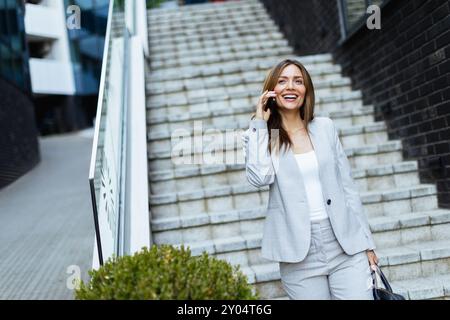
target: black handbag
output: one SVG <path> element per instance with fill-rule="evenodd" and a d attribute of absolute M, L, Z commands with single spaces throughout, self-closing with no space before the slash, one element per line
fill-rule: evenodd
<path fill-rule="evenodd" d="M 387 279 L 379 267 L 376 264 L 376 269 L 377 271 L 372 270 L 373 288 L 373 294 L 374 300 L 405 300 L 405 299 L 402 295 L 394 293 Z M 380 277 L 385 288 L 381 288 L 378 286 L 376 272 Z"/>

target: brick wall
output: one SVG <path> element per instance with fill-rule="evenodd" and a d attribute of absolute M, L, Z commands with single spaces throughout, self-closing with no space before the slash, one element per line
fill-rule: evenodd
<path fill-rule="evenodd" d="M 333 52 L 336 62 L 342 65 L 344 74 L 352 79 L 353 88 L 362 90 L 364 103 L 375 105 L 377 120 L 386 120 L 390 139 L 402 139 L 404 159 L 418 159 L 421 183 L 437 183 L 439 205 L 450 209 L 450 3 L 446 0 L 398 0 L 388 2 L 381 12 L 381 30 L 370 30 L 364 27 L 340 46 L 336 46 Z"/>
<path fill-rule="evenodd" d="M 30 170 L 40 161 L 40 157 L 37 137 L 37 133 L 34 114 L 34 107 L 31 101 L 27 96 L 14 86 L 0 78 L 0 99 L 1 103 L 0 110 L 0 189 L 12 182 L 25 173 Z"/>
<path fill-rule="evenodd" d="M 437 184 L 439 206 L 450 208 L 450 4 L 448 0 L 391 0 L 381 9 L 381 30 L 370 30 L 363 26 L 343 43 L 339 45 L 340 31 L 338 10 L 336 1 L 311 0 L 307 1 L 286 1 L 262 0 L 296 51 L 297 55 L 307 55 L 316 53 L 331 52 L 336 62 L 342 66 L 344 75 L 352 78 L 352 85 L 355 90 L 361 90 L 365 104 L 375 106 L 377 121 L 385 120 L 388 127 L 388 131 L 390 139 L 401 139 L 404 147 L 404 158 L 408 160 L 418 160 L 421 183 L 433 183 Z"/>
<path fill-rule="evenodd" d="M 339 20 L 339 16 L 335 14 L 337 11 L 337 3 L 333 0 L 315 0 L 303 1 L 281 0 L 261 0 L 271 17 L 277 24 L 289 41 L 290 46 L 303 55 L 322 53 L 328 52 L 333 49 L 340 37 Z"/>

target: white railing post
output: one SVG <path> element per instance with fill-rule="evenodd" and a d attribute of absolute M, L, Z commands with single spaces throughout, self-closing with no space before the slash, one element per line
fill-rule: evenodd
<path fill-rule="evenodd" d="M 141 0 L 141 1 L 138 0 L 136 6 L 136 19 L 137 35 L 139 36 L 142 46 L 143 51 L 146 57 L 149 58 L 148 32 L 147 9 L 145 0 Z"/>
<path fill-rule="evenodd" d="M 146 0 L 125 0 L 125 8 L 126 26 L 132 36 L 138 36 L 141 42 L 143 51 L 146 57 L 149 55 L 147 23 L 147 15 Z"/>
<path fill-rule="evenodd" d="M 129 254 L 133 254 L 145 246 L 150 247 L 150 221 L 149 212 L 148 189 L 147 147 L 146 108 L 144 55 L 141 40 L 137 35 L 130 38 L 130 73 L 128 111 L 128 121 L 133 125 L 128 126 L 128 138 L 129 158 L 127 170 L 127 195 L 126 216 L 129 217 L 128 238 L 129 244 L 127 249 Z"/>
<path fill-rule="evenodd" d="M 149 54 L 145 52 L 147 28 L 146 23 L 146 0 L 125 0 L 126 15 L 126 24 L 130 34 L 128 50 L 128 86 L 127 117 L 128 121 L 127 130 L 127 168 L 126 173 L 127 179 L 125 213 L 126 235 L 126 253 L 132 254 L 144 247 L 150 246 L 150 221 L 149 223 L 147 156 L 146 123 L 145 65 L 144 54 Z"/>
<path fill-rule="evenodd" d="M 134 35 L 136 31 L 135 22 L 135 12 L 136 2 L 143 1 L 141 0 L 125 0 L 125 4 L 124 8 L 125 12 L 124 13 L 125 21 L 125 25 L 131 35 Z"/>
<path fill-rule="evenodd" d="M 142 24 L 147 22 L 142 15 L 142 10 L 146 15 L 145 0 L 125 0 L 123 20 L 115 10 L 116 6 L 112 0 L 110 4 L 103 60 L 94 139 L 89 176 L 96 234 L 96 246 L 94 250 L 93 268 L 97 268 L 113 255 L 128 255 L 150 245 L 150 222 L 148 202 L 148 185 L 146 123 L 145 55 L 143 33 L 147 29 Z M 112 22 L 114 18 L 123 29 L 119 34 L 112 35 Z"/>

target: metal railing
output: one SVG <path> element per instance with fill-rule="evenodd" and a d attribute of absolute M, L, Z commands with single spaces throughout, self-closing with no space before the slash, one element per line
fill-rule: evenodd
<path fill-rule="evenodd" d="M 96 245 L 94 249 L 94 268 L 102 264 L 109 258 L 113 256 L 119 256 L 130 253 L 130 248 L 138 245 L 130 243 L 132 237 L 130 228 L 136 215 L 130 212 L 129 201 L 148 202 L 148 196 L 146 191 L 138 192 L 141 198 L 136 200 L 135 196 L 131 199 L 131 190 L 136 183 L 135 173 L 130 171 L 129 164 L 136 161 L 136 157 L 142 157 L 142 153 L 134 145 L 137 140 L 142 148 L 142 141 L 146 137 L 136 139 L 136 134 L 128 124 L 131 118 L 136 118 L 133 113 L 145 114 L 145 90 L 137 92 L 144 99 L 130 103 L 131 96 L 136 93 L 136 88 L 146 87 L 143 73 L 133 78 L 131 73 L 137 62 L 141 68 L 146 44 L 145 39 L 146 35 L 139 34 L 138 30 L 146 30 L 146 20 L 138 13 L 142 12 L 145 16 L 145 4 L 132 0 L 119 1 L 111 0 L 110 2 L 102 65 L 95 129 L 89 174 L 89 180 L 93 210 L 96 238 Z M 144 210 L 138 217 L 142 217 L 143 221 L 148 221 L 148 211 Z M 137 168 L 147 175 L 147 169 L 146 164 Z M 139 245 L 145 246 L 149 244 L 149 240 L 139 240 Z M 141 129 L 138 135 L 143 135 Z M 136 27 L 141 24 L 140 28 Z"/>

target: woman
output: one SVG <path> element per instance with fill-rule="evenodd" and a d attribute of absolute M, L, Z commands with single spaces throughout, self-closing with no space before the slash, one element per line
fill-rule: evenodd
<path fill-rule="evenodd" d="M 247 180 L 258 188 L 269 184 L 269 200 L 262 241 L 262 257 L 279 263 L 282 284 L 290 299 L 372 299 L 370 266 L 378 264 L 378 259 L 374 251 L 375 246 L 357 189 L 351 175 L 351 168 L 331 118 L 325 117 L 314 117 L 314 88 L 308 72 L 299 61 L 286 59 L 270 70 L 264 83 L 263 93 L 260 97 L 255 113 L 250 121 L 250 128 L 243 137 Z"/>

